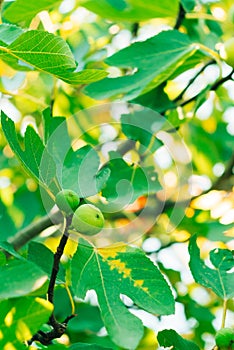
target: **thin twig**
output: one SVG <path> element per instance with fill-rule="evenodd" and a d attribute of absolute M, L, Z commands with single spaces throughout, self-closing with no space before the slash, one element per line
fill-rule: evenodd
<path fill-rule="evenodd" d="M 175 25 L 174 24 L 174 29 L 178 30 L 180 27 L 185 17 L 186 12 L 185 11 L 181 3 L 180 2 L 179 9 L 179 10 Z"/>
<path fill-rule="evenodd" d="M 210 61 L 203 65 L 199 71 L 192 77 L 186 86 L 180 93 L 172 102 L 178 102 L 183 96 L 188 89 L 195 81 L 201 73 L 203 73 L 204 70 L 210 65 L 216 62 L 214 61 L 216 60 L 210 60 Z"/>
<path fill-rule="evenodd" d="M 232 79 L 232 76 L 234 72 L 234 68 L 232 71 L 232 72 L 225 77 L 222 78 L 211 85 L 209 90 L 212 91 L 218 90 L 216 89 L 225 82 Z M 204 90 L 202 90 L 197 94 L 189 99 L 178 104 L 177 107 L 182 107 L 196 100 L 199 96 Z"/>
<path fill-rule="evenodd" d="M 135 38 L 137 36 L 139 28 L 139 24 L 140 23 L 137 22 L 133 23 L 131 31 L 132 33 L 133 38 Z"/>

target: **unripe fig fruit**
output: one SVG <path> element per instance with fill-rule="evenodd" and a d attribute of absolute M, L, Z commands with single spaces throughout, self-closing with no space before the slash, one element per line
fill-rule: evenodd
<path fill-rule="evenodd" d="M 78 207 L 80 200 L 77 194 L 73 191 L 68 189 L 64 189 L 57 194 L 55 200 L 57 205 L 59 209 L 67 215 L 69 215 L 73 213 Z"/>
<path fill-rule="evenodd" d="M 83 234 L 92 236 L 96 234 L 101 231 L 104 225 L 104 218 L 102 213 L 99 208 L 91 204 L 86 204 L 79 206 L 75 212 L 72 219 L 72 225 L 76 231 L 77 231 Z"/>
<path fill-rule="evenodd" d="M 224 58 L 228 65 L 229 65 L 234 68 L 234 37 L 232 38 L 231 38 L 224 43 Z"/>
<path fill-rule="evenodd" d="M 215 339 L 216 343 L 216 345 L 222 350 L 227 350 L 232 347 L 232 343 L 234 343 L 234 329 L 230 328 L 224 328 L 220 330 L 216 333 Z"/>

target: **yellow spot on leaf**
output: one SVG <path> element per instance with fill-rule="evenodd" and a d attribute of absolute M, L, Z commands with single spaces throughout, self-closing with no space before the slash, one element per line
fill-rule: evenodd
<path fill-rule="evenodd" d="M 16 334 L 16 338 L 21 342 L 22 342 L 31 338 L 32 336 L 32 335 L 27 325 L 21 320 L 19 320 L 17 326 Z"/>
<path fill-rule="evenodd" d="M 148 288 L 144 287 L 142 287 L 144 283 L 144 280 L 135 280 L 134 283 L 134 287 L 139 287 L 146 292 L 148 292 Z"/>
<path fill-rule="evenodd" d="M 136 280 L 134 283 L 134 287 L 141 287 L 143 285 L 144 281 L 145 280 Z"/>
<path fill-rule="evenodd" d="M 10 327 L 12 325 L 13 321 L 14 314 L 16 310 L 15 308 L 12 308 L 11 311 L 8 312 L 4 320 L 5 321 L 5 325 L 8 327 Z"/>
<path fill-rule="evenodd" d="M 117 260 L 112 260 L 108 261 L 108 265 L 110 266 L 111 270 L 117 269 L 116 270 L 121 274 L 123 274 L 123 277 L 126 278 L 130 276 L 131 274 L 131 269 L 127 268 L 125 263 L 120 260 L 121 259 L 115 259 Z"/>
<path fill-rule="evenodd" d="M 49 301 L 42 298 L 36 297 L 35 299 L 37 303 L 38 303 L 48 310 L 52 312 L 54 307 L 53 308 L 53 303 L 52 305 Z"/>
<path fill-rule="evenodd" d="M 97 250 L 98 254 L 102 256 L 105 259 L 111 258 L 115 258 L 118 254 L 120 252 L 125 252 L 127 248 L 126 244 L 122 243 L 117 243 L 112 245 L 105 248 L 98 248 Z"/>
<path fill-rule="evenodd" d="M 16 350 L 16 348 L 10 343 L 8 343 L 4 346 L 4 350 Z"/>

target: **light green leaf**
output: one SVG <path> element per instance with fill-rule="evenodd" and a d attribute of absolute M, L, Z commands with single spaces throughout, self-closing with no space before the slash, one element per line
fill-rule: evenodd
<path fill-rule="evenodd" d="M 109 348 L 104 347 L 94 344 L 88 344 L 80 343 L 76 343 L 72 345 L 68 348 L 72 350 L 87 350 L 85 349 L 90 350 L 112 350 Z"/>
<path fill-rule="evenodd" d="M 0 58 L 7 60 L 12 58 L 23 61 L 27 65 L 29 65 L 36 69 L 53 75 L 69 84 L 83 84 L 92 82 L 104 78 L 107 74 L 106 72 L 99 70 L 92 69 L 79 72 L 75 72 L 76 67 L 76 63 L 68 44 L 60 37 L 44 31 L 35 30 L 31 30 L 22 34 L 13 42 L 7 47 L 0 47 Z"/>
<path fill-rule="evenodd" d="M 200 251 L 196 243 L 196 234 L 190 239 L 189 250 L 190 256 L 190 260 L 189 265 L 194 278 L 197 283 L 199 283 L 205 287 L 209 288 L 220 297 L 223 299 L 231 299 L 234 295 L 233 284 L 234 286 L 234 272 L 229 272 L 234 266 L 234 257 L 233 253 L 229 250 L 225 249 L 216 249 L 210 252 L 210 259 L 214 267 L 214 269 L 209 268 L 200 257 Z"/>
<path fill-rule="evenodd" d="M 167 330 L 160 331 L 158 334 L 157 338 L 159 342 L 160 346 L 167 347 L 172 347 L 173 349 L 174 350 L 200 350 L 198 346 L 194 343 L 181 337 L 175 330 L 171 329 L 165 329 Z"/>
<path fill-rule="evenodd" d="M 104 248 L 97 249 L 91 246 L 85 240 L 80 240 L 77 251 L 73 258 L 71 265 L 72 286 L 76 295 L 81 298 L 84 298 L 88 290 L 93 289 L 96 291 L 104 324 L 107 329 L 109 335 L 115 344 L 128 349 L 135 349 L 143 335 L 143 327 L 142 322 L 128 311 L 122 302 L 120 298 L 121 293 L 131 298 L 137 306 L 151 313 L 168 315 L 174 312 L 174 301 L 171 290 L 163 276 L 158 269 L 145 255 L 140 249 L 122 244 L 118 244 Z"/>
<path fill-rule="evenodd" d="M 25 349 L 23 342 L 28 340 L 37 332 L 39 328 L 43 323 L 47 322 L 53 310 L 53 306 L 50 302 L 40 298 L 24 297 L 23 298 L 11 299 L 5 300 L 0 302 L 1 313 L 0 314 L 0 324 L 1 334 L 0 343 L 1 349 L 5 349 L 5 345 L 10 343 L 14 348 L 18 350 Z"/>
<path fill-rule="evenodd" d="M 85 88 L 85 92 L 92 97 L 98 99 L 102 99 L 110 97 L 124 97 L 124 99 L 132 99 L 141 94 L 153 89 L 169 78 L 179 67 L 183 67 L 187 59 L 195 54 L 198 48 L 195 44 L 191 42 L 188 36 L 175 30 L 164 31 L 153 37 L 143 42 L 137 42 L 106 59 L 106 63 L 112 66 L 116 66 L 122 68 L 133 68 L 137 70 L 135 73 L 115 78 L 107 78 L 100 82 L 93 83 Z M 202 61 L 200 55 L 193 61 L 193 65 Z"/>
<path fill-rule="evenodd" d="M 103 17 L 110 19 L 116 20 L 133 21 L 140 21 L 149 19 L 154 18 L 176 17 L 178 10 L 179 0 L 165 0 L 162 2 L 160 2 L 149 0 L 99 0 L 98 2 L 94 0 L 81 0 L 80 3 L 81 5 Z"/>
<path fill-rule="evenodd" d="M 27 295 L 31 292 L 36 290 L 42 286 L 47 279 L 46 274 L 34 264 L 30 262 L 21 260 L 15 260 L 11 262 L 6 266 L 0 268 L 0 276 L 1 284 L 0 295 L 0 299 L 5 299 Z"/>
<path fill-rule="evenodd" d="M 48 10 L 53 7 L 60 3 L 62 0 L 57 1 L 55 0 L 48 0 L 32 1 L 16 0 L 9 6 L 3 12 L 3 17 L 7 20 L 12 23 L 29 23 L 33 18 L 36 14 L 44 10 Z"/>
<path fill-rule="evenodd" d="M 6 44 L 6 46 L 10 44 L 18 38 L 23 32 L 22 28 L 18 27 L 17 26 L 4 23 L 2 24 L 0 24 L 0 42 Z"/>
<path fill-rule="evenodd" d="M 160 115 L 156 112 L 152 112 L 152 110 L 145 108 L 139 111 L 135 111 L 131 114 L 126 114 L 121 116 L 121 120 L 122 130 L 127 137 L 131 140 L 139 141 L 141 145 L 149 149 L 151 153 L 161 146 L 162 146 L 162 142 L 157 139 L 155 135 L 162 127 L 165 123 L 165 119 Z"/>
<path fill-rule="evenodd" d="M 102 189 L 108 178 L 110 173 L 109 169 L 103 169 L 98 172 L 100 161 L 99 157 L 97 153 L 91 146 L 88 145 L 81 148 L 74 152 L 71 148 L 66 157 L 63 163 L 62 175 L 62 179 L 60 181 L 62 188 L 69 188 L 75 191 L 81 198 L 88 197 L 97 193 Z"/>
<path fill-rule="evenodd" d="M 55 164 L 52 157 L 48 153 L 45 148 L 39 136 L 36 132 L 33 127 L 29 126 L 27 128 L 24 139 L 24 148 L 23 150 L 20 144 L 16 132 L 14 122 L 2 112 L 1 117 L 2 128 L 6 138 L 10 146 L 25 168 L 30 174 L 36 178 L 38 182 L 42 183 L 49 187 L 54 179 L 55 178 L 56 170 Z M 46 167 L 41 166 L 42 155 L 46 165 Z"/>
<path fill-rule="evenodd" d="M 110 175 L 107 181 L 105 186 L 102 191 L 102 195 L 108 199 L 106 200 L 116 200 L 116 204 L 118 203 L 122 207 L 126 204 L 134 202 L 139 196 L 155 193 L 161 189 L 161 186 L 158 180 L 157 175 L 153 167 L 141 167 L 137 165 L 129 165 L 123 160 L 121 156 L 116 154 L 116 157 L 112 159 L 105 165 L 104 169 L 110 169 Z"/>

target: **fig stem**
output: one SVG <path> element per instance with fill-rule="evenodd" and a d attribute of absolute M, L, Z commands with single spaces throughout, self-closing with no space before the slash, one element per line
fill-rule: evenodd
<path fill-rule="evenodd" d="M 221 329 L 224 328 L 225 328 L 225 323 L 227 311 L 227 299 L 224 299 L 223 306 L 223 311 L 222 318 Z"/>

